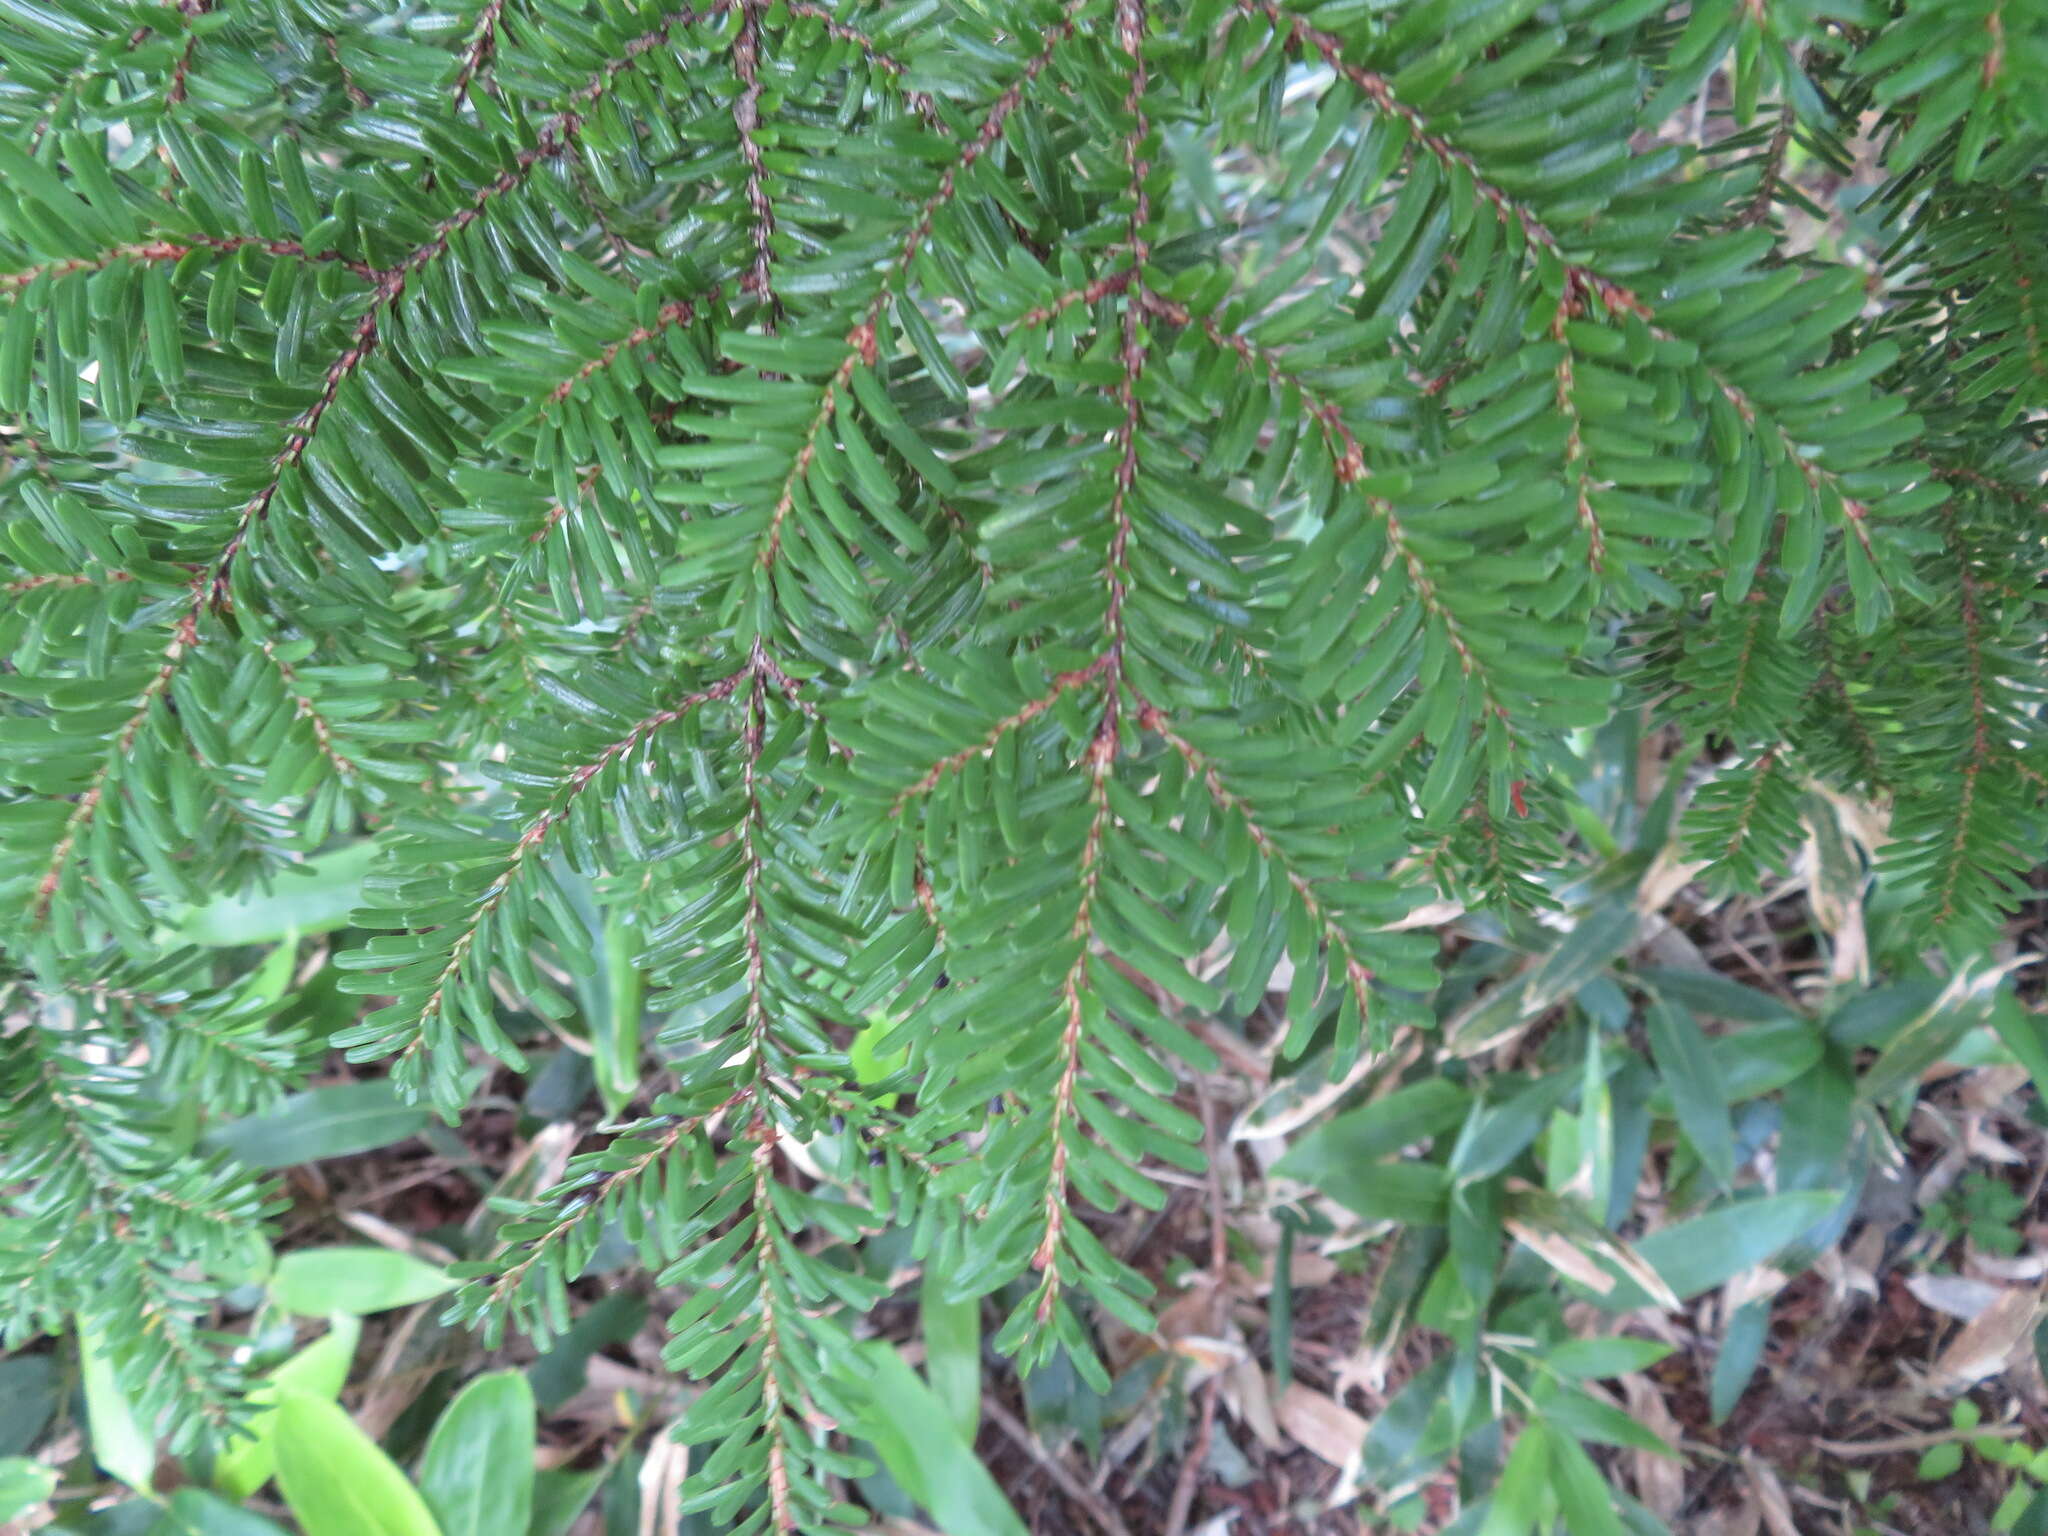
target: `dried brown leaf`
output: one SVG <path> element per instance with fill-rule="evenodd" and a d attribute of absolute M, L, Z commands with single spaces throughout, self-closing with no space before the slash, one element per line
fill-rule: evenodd
<path fill-rule="evenodd" d="M 1247 1355 L 1233 1364 L 1225 1374 L 1221 1388 L 1223 1406 L 1249 1430 L 1262 1447 L 1269 1451 L 1281 1450 L 1284 1442 L 1276 1416 L 1268 1379 L 1255 1360 Z"/>
<path fill-rule="evenodd" d="M 653 1536 L 678 1529 L 682 1518 L 681 1489 L 688 1472 L 689 1450 L 667 1430 L 650 1441 L 639 1475 L 640 1513 L 638 1536 Z"/>
<path fill-rule="evenodd" d="M 1640 1501 L 1667 1523 L 1675 1518 L 1684 1500 L 1684 1465 L 1651 1451 L 1636 1450 L 1628 1452 L 1626 1461 Z M 1682 1439 L 1682 1429 L 1666 1405 L 1661 1390 L 1641 1373 L 1632 1373 L 1619 1379 L 1628 1411 L 1643 1427 L 1674 1446 Z"/>
<path fill-rule="evenodd" d="M 1750 1449 L 1746 1448 L 1741 1452 L 1741 1464 L 1763 1522 L 1773 1536 L 1802 1536 L 1792 1514 L 1790 1501 L 1776 1472 Z"/>
<path fill-rule="evenodd" d="M 2004 1292 L 2004 1288 L 1984 1280 L 1952 1275 L 1915 1274 L 1906 1278 L 1905 1287 L 1913 1297 L 1932 1310 L 1966 1321 L 1972 1321 L 1983 1314 Z"/>
<path fill-rule="evenodd" d="M 1957 1335 L 1937 1359 L 1930 1374 L 1930 1387 L 1939 1392 L 1957 1392 L 2006 1370 L 2021 1352 L 2029 1348 L 2033 1329 L 2042 1307 L 2042 1291 L 2038 1288 L 2013 1288 L 2005 1291 Z"/>
<path fill-rule="evenodd" d="M 1369 1427 L 1367 1421 L 1325 1394 L 1298 1382 L 1293 1382 L 1274 1404 L 1276 1423 L 1285 1434 L 1323 1460 L 1340 1468 L 1358 1453 Z"/>

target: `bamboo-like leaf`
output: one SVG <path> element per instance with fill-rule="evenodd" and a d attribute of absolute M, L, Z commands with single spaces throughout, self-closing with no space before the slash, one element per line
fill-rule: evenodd
<path fill-rule="evenodd" d="M 277 1478 L 285 1499 L 307 1536 L 441 1536 L 434 1519 L 400 1469 L 333 1402 L 303 1394 L 284 1393 L 276 1409 Z"/>

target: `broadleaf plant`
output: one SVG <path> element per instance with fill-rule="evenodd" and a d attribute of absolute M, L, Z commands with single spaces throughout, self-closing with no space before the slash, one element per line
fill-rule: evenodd
<path fill-rule="evenodd" d="M 451 1122 L 549 1031 L 589 1031 L 576 992 L 651 1012 L 603 1035 L 611 1117 L 462 1274 L 454 1319 L 554 1338 L 608 1229 L 679 1295 L 667 1364 L 697 1382 L 688 1506 L 737 1531 L 843 1525 L 854 1327 L 885 1287 L 817 1242 L 900 1226 L 948 1301 L 1003 1295 L 1002 1352 L 1096 1374 L 1092 1319 L 1147 1327 L 1147 1282 L 1104 1247 L 1090 1213 L 1163 1199 L 1153 1168 L 1201 1169 L 1202 1129 L 1176 1074 L 1214 1065 L 1207 1027 L 1278 995 L 1288 1049 L 1338 1076 L 1436 1021 L 1436 940 L 1406 919 L 1439 897 L 1509 915 L 1556 902 L 1566 850 L 1587 836 L 1570 765 L 1592 731 L 1641 717 L 1708 771 L 1678 825 L 1707 882 L 1752 887 L 1788 860 L 1816 782 L 1890 807 L 1885 866 L 1924 929 L 1959 956 L 1984 946 L 2042 844 L 2040 683 L 2048 20 L 2036 3 L 1787 5 L 1291 0 L 715 0 L 707 5 L 65 0 L 0 17 L 0 959 L 6 980 L 0 1240 L 9 1339 L 81 1319 L 175 1449 L 233 1429 L 248 1388 L 210 1310 L 252 1264 L 276 1186 L 192 1133 L 301 1089 L 328 1044 Z M 304 890 L 263 947 L 200 941 L 187 914 L 289 891 L 289 867 L 345 849 L 364 882 L 347 930 Z M 1868 241 L 1815 237 L 1791 156 L 1870 171 Z M 1719 1183 L 1732 1156 L 1719 1092 L 1677 1111 Z M 1731 62 L 1711 143 L 1662 134 Z M 305 957 L 343 976 L 309 1002 Z M 1557 1441 L 1575 1501 L 1591 1465 Z M 1674 1011 L 1659 1047 L 1700 1052 Z"/>

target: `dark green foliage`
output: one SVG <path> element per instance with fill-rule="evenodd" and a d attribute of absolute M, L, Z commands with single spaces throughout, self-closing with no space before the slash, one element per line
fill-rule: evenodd
<path fill-rule="evenodd" d="M 1681 823 L 1710 880 L 1753 887 L 1786 860 L 1812 780 L 1885 798 L 1913 919 L 1960 953 L 1985 941 L 2042 844 L 2041 603 L 2048 22 L 2039 4 L 1654 7 L 1621 0 L 1469 6 L 1021 0 L 877 7 L 752 0 L 688 9 L 495 0 L 477 13 L 242 0 L 154 7 L 75 0 L 0 15 L 0 658 L 0 957 L 10 974 L 0 1255 L 12 1331 L 97 1322 L 133 1394 L 197 1430 L 233 1399 L 234 1371 L 200 1328 L 270 1197 L 245 1170 L 190 1150 L 195 1122 L 271 1103 L 313 1066 L 285 944 L 252 976 L 172 936 L 181 910 L 333 845 L 373 837 L 378 855 L 315 1028 L 450 1119 L 549 1022 L 581 1030 L 576 980 L 625 962 L 649 983 L 642 1089 L 471 1271 L 455 1316 L 555 1336 L 608 1221 L 685 1302 L 668 1362 L 711 1386 L 690 1412 L 694 1505 L 735 1529 L 831 1527 L 847 1405 L 827 1368 L 882 1288 L 826 1246 L 895 1223 L 955 1299 L 1005 1294 L 1004 1351 L 1096 1371 L 1083 1311 L 1144 1326 L 1146 1283 L 1103 1249 L 1083 1213 L 1164 1196 L 1145 1168 L 1202 1166 L 1174 1066 L 1213 1060 L 1185 1013 L 1238 1017 L 1283 990 L 1289 1049 L 1347 1067 L 1433 1017 L 1434 940 L 1397 925 L 1439 894 L 1511 912 L 1553 900 L 1585 736 L 1644 706 L 1716 764 Z M 1785 241 L 1788 153 L 1846 164 L 1845 131 L 1873 109 L 1888 180 L 1864 204 L 1881 248 Z M 1739 121 L 1710 151 L 1656 135 L 1732 49 Z M 848 1040 L 878 1010 L 908 1061 L 885 1085 L 859 1082 Z M 860 1206 L 793 1174 L 796 1145 L 867 1192 Z M 1725 1109 L 1681 1113 L 1725 1181 Z"/>

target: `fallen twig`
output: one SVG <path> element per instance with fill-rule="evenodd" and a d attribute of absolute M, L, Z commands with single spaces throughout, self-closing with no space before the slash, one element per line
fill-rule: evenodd
<path fill-rule="evenodd" d="M 2012 1439 L 2024 1436 L 2030 1432 L 2024 1424 L 2007 1424 L 1966 1429 L 1957 1428 L 1898 1436 L 1880 1440 L 1851 1442 L 1816 1439 L 1813 1445 L 1829 1454 L 1842 1457 L 1863 1457 L 1920 1451 L 1944 1444 L 1981 1438 Z"/>
<path fill-rule="evenodd" d="M 1101 1495 L 1080 1482 L 1042 1442 L 995 1397 L 984 1398 L 983 1410 L 989 1419 L 1042 1469 L 1065 1496 L 1074 1502 L 1106 1536 L 1131 1536 L 1116 1512 Z"/>

